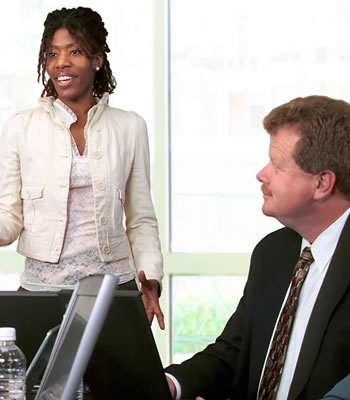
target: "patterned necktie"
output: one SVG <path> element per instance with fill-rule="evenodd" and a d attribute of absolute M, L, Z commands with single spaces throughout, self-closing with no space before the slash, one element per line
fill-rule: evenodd
<path fill-rule="evenodd" d="M 313 261 L 313 258 L 310 247 L 306 247 L 303 251 L 295 267 L 293 274 L 290 290 L 286 301 L 280 316 L 271 345 L 267 359 L 260 387 L 258 400 L 271 400 L 275 399 L 281 378 L 294 319 L 298 303 L 299 295 L 303 284 L 309 270 L 310 266 Z"/>

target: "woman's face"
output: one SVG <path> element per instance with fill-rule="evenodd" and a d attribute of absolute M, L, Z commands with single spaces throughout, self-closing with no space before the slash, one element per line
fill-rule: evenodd
<path fill-rule="evenodd" d="M 59 99 L 66 103 L 83 103 L 84 101 L 91 102 L 93 91 L 93 83 L 96 70 L 96 67 L 101 67 L 103 60 L 102 55 L 97 55 L 90 58 L 86 54 L 76 40 L 69 32 L 66 28 L 60 28 L 54 34 L 48 52 L 47 65 L 46 70 L 56 90 Z"/>

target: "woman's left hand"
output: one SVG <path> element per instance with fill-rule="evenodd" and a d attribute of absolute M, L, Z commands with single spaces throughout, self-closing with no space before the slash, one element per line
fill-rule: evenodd
<path fill-rule="evenodd" d="M 165 329 L 164 321 L 164 317 L 159 304 L 159 296 L 160 286 L 158 281 L 154 279 L 147 279 L 143 270 L 141 270 L 138 276 L 141 286 L 142 297 L 148 319 L 151 325 L 155 314 L 156 315 L 160 329 Z"/>

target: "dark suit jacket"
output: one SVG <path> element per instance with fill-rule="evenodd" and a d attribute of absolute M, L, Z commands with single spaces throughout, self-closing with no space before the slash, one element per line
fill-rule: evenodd
<path fill-rule="evenodd" d="M 222 399 L 255 400 L 260 377 L 272 332 L 292 276 L 293 269 L 299 257 L 302 237 L 286 227 L 266 236 L 254 249 L 251 259 L 250 271 L 244 293 L 236 310 L 228 322 L 224 330 L 215 343 L 182 364 L 169 366 L 166 371 L 176 376 L 181 384 L 184 397 L 192 398 L 196 395 L 201 395 L 206 399 Z M 288 400 L 312 400 L 319 399 L 350 371 L 350 217 L 345 225 L 318 296 L 308 324 L 290 390 Z"/>
<path fill-rule="evenodd" d="M 348 375 L 341 381 L 329 392 L 327 394 L 322 400 L 350 400 L 350 375 Z"/>

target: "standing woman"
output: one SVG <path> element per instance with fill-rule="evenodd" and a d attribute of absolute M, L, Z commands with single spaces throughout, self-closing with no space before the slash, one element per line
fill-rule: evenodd
<path fill-rule="evenodd" d="M 88 274 L 109 273 L 119 275 L 120 288 L 137 289 L 135 280 L 139 280 L 149 321 L 156 315 L 160 327 L 164 328 L 163 316 L 159 306 L 160 284 L 163 274 L 158 228 L 150 193 L 149 149 L 146 125 L 143 119 L 135 113 L 113 108 L 108 105 L 108 97 L 114 90 L 116 85 L 107 56 L 109 49 L 106 40 L 108 33 L 99 14 L 88 8 L 78 8 L 55 10 L 47 15 L 39 53 L 38 76 L 44 87 L 39 103 L 39 107 L 14 114 L 5 125 L 0 144 L 0 246 L 6 246 L 19 238 L 17 251 L 26 257 L 24 271 L 19 280 L 24 290 L 50 290 L 73 289 L 77 281 Z"/>

